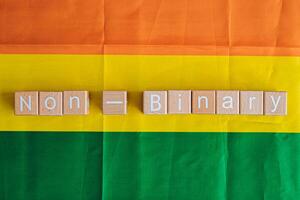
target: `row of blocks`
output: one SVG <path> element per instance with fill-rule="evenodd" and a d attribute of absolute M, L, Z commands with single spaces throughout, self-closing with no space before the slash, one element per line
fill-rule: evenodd
<path fill-rule="evenodd" d="M 194 91 L 188 90 L 170 90 L 168 91 L 144 91 L 143 98 L 143 113 L 148 114 L 226 114 L 230 115 L 234 114 L 253 115 L 287 115 L 287 92 L 250 91 L 206 90 L 198 90 Z M 89 113 L 89 95 L 88 91 L 75 91 L 53 92 L 23 91 L 15 93 L 15 115 L 85 115 Z M 122 115 L 127 114 L 127 91 L 103 91 L 103 114 L 111 114 Z"/>

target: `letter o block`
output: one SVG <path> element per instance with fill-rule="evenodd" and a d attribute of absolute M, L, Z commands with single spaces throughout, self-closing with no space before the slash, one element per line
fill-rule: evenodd
<path fill-rule="evenodd" d="M 40 115 L 59 116 L 63 115 L 62 114 L 62 92 L 40 92 L 39 95 L 39 110 Z"/>
<path fill-rule="evenodd" d="M 144 91 L 143 96 L 143 108 L 144 114 L 167 114 L 167 91 Z"/>

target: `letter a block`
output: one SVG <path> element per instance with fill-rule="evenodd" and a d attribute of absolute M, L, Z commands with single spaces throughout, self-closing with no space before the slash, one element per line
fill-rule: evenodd
<path fill-rule="evenodd" d="M 67 115 L 87 115 L 89 112 L 89 95 L 88 91 L 64 91 L 64 114 Z"/>
<path fill-rule="evenodd" d="M 15 92 L 15 115 L 38 115 L 38 91 L 21 91 L 19 92 Z"/>
<path fill-rule="evenodd" d="M 58 116 L 62 115 L 62 92 L 40 92 L 39 95 L 39 110 L 40 115 L 51 115 Z"/>
<path fill-rule="evenodd" d="M 193 114 L 215 114 L 215 106 L 216 108 L 215 101 L 215 91 L 211 91 L 207 90 L 208 91 L 192 91 L 192 110 Z"/>
<path fill-rule="evenodd" d="M 191 91 L 189 90 L 172 90 L 168 91 L 168 113 L 171 114 L 187 114 L 191 113 Z"/>
<path fill-rule="evenodd" d="M 263 91 L 240 91 L 240 113 L 244 115 L 263 115 Z"/>
<path fill-rule="evenodd" d="M 127 92 L 125 91 L 103 91 L 103 114 L 108 115 L 123 115 L 127 114 Z"/>
<path fill-rule="evenodd" d="M 239 91 L 217 91 L 217 114 L 239 114 Z"/>
<path fill-rule="evenodd" d="M 264 95 L 264 111 L 265 115 L 278 115 L 280 116 L 287 115 L 287 92 L 265 92 Z"/>
<path fill-rule="evenodd" d="M 167 114 L 167 91 L 144 91 L 143 96 L 143 108 L 144 114 Z"/>

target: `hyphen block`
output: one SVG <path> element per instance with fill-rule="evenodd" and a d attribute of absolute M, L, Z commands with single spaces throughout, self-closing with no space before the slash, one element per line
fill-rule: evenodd
<path fill-rule="evenodd" d="M 239 91 L 217 91 L 217 114 L 239 114 Z"/>
<path fill-rule="evenodd" d="M 215 114 L 215 106 L 216 108 L 215 99 L 215 91 L 211 90 L 200 91 L 200 90 L 198 91 L 192 91 L 192 113 L 195 114 Z"/>
<path fill-rule="evenodd" d="M 38 91 L 21 91 L 19 92 L 15 92 L 15 115 L 38 115 Z"/>
<path fill-rule="evenodd" d="M 278 115 L 280 116 L 287 115 L 287 92 L 265 92 L 264 95 L 264 111 L 265 115 Z"/>
<path fill-rule="evenodd" d="M 62 92 L 40 92 L 39 95 L 39 111 L 40 115 L 59 116 L 63 115 L 62 114 L 63 109 L 62 108 Z"/>
<path fill-rule="evenodd" d="M 191 90 L 171 90 L 169 91 L 168 92 L 168 113 L 171 114 L 187 114 L 191 113 Z"/>
<path fill-rule="evenodd" d="M 125 91 L 103 91 L 103 114 L 112 115 L 122 115 L 127 114 L 127 92 Z"/>
<path fill-rule="evenodd" d="M 167 114 L 167 91 L 144 91 L 143 96 L 143 108 L 144 114 Z"/>
<path fill-rule="evenodd" d="M 240 113 L 244 115 L 263 115 L 263 91 L 241 91 L 240 94 Z"/>
<path fill-rule="evenodd" d="M 64 114 L 67 115 L 87 115 L 89 112 L 89 95 L 88 91 L 64 91 L 63 95 L 64 101 Z"/>

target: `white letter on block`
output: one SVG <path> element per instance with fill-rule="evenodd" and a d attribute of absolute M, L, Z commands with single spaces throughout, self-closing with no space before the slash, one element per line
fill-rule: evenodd
<path fill-rule="evenodd" d="M 233 98 L 230 96 L 226 96 L 224 97 L 223 98 L 223 102 L 222 107 L 226 109 L 232 109 L 233 107 Z"/>
<path fill-rule="evenodd" d="M 50 110 L 54 110 L 55 109 L 57 105 L 56 100 L 54 97 L 46 97 L 45 102 L 44 100 L 44 105 L 46 109 Z M 52 103 L 49 103 L 49 101 L 52 101 Z"/>
<path fill-rule="evenodd" d="M 273 106 L 273 110 L 272 108 L 271 112 L 275 112 L 276 111 L 278 106 L 281 99 L 281 95 L 280 97 L 279 95 L 276 101 L 274 96 L 269 97 L 271 98 Z"/>
<path fill-rule="evenodd" d="M 73 100 L 76 100 L 77 109 L 80 109 L 80 98 L 77 96 L 70 96 L 69 103 L 69 108 L 72 109 L 73 109 Z"/>
<path fill-rule="evenodd" d="M 198 102 L 197 106 L 198 104 L 198 109 L 201 109 L 201 100 L 204 100 L 205 102 L 205 107 L 207 110 L 209 105 L 207 104 L 209 103 L 208 98 L 207 96 L 198 96 Z"/>
<path fill-rule="evenodd" d="M 150 96 L 150 112 L 155 112 L 160 111 L 161 107 L 161 103 L 160 102 L 161 100 L 160 95 L 152 94 Z M 156 109 L 155 107 L 154 103 L 155 104 L 157 105 Z"/>
<path fill-rule="evenodd" d="M 23 112 L 24 110 L 23 106 L 25 103 L 25 105 L 29 112 L 31 112 L 32 109 L 31 96 L 28 96 L 28 100 L 26 103 L 26 100 L 22 97 L 24 96 L 20 96 L 20 111 Z"/>

